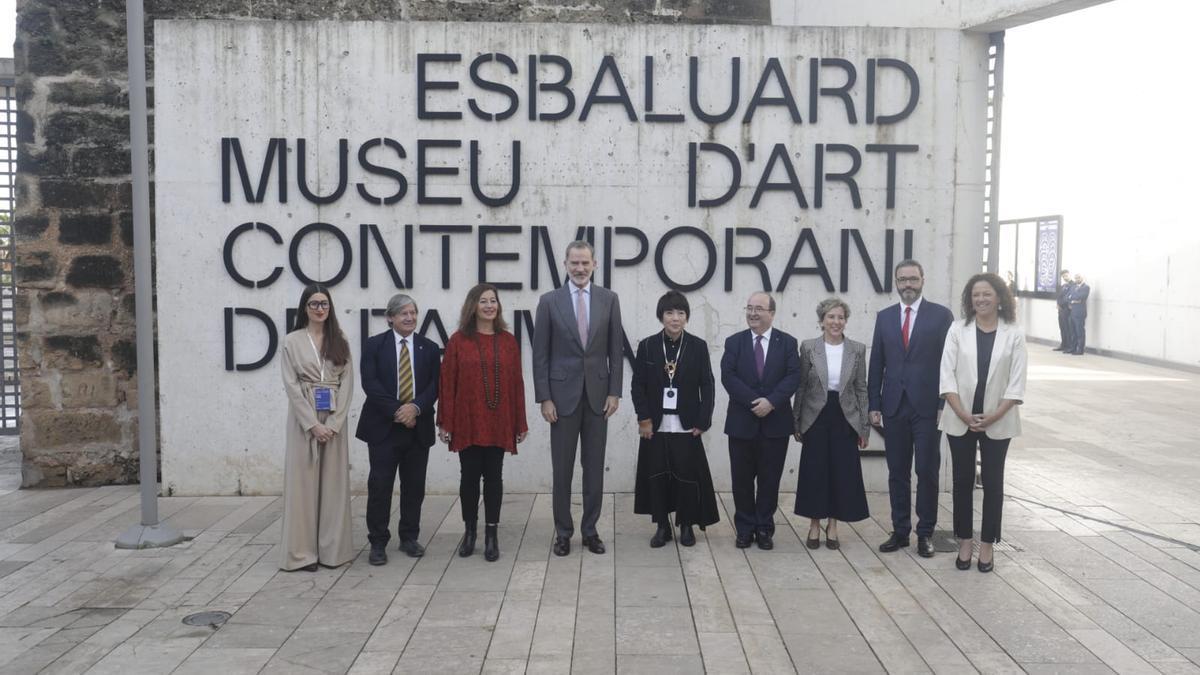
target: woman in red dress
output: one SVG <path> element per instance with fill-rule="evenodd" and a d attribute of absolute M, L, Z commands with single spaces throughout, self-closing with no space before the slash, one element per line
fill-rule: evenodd
<path fill-rule="evenodd" d="M 484 558 L 490 562 L 499 559 L 497 530 L 503 493 L 502 471 L 505 452 L 516 454 L 516 445 L 524 440 L 527 434 L 524 399 L 525 395 L 520 356 L 516 339 L 507 329 L 497 289 L 489 284 L 478 284 L 469 291 L 460 314 L 459 328 L 446 345 L 441 368 L 437 421 L 439 438 L 458 454 L 461 468 L 460 497 L 465 533 L 459 549 L 459 556 L 469 557 L 475 549 L 481 477 L 483 482 L 485 521 Z"/>

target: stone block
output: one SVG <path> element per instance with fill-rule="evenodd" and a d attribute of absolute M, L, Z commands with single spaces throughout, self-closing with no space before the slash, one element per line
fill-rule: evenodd
<path fill-rule="evenodd" d="M 121 427 L 113 412 L 35 410 L 23 415 L 23 421 L 32 425 L 35 448 L 48 448 L 71 444 L 98 443 L 119 443 L 122 439 Z"/>
<path fill-rule="evenodd" d="M 15 295 L 14 300 L 14 319 L 17 326 L 27 326 L 30 319 L 30 293 L 20 293 Z"/>
<path fill-rule="evenodd" d="M 62 147 L 51 146 L 41 150 L 29 150 L 17 154 L 17 171 L 23 174 L 42 176 L 63 176 L 69 173 L 70 161 L 68 154 Z"/>
<path fill-rule="evenodd" d="M 83 176 L 123 176 L 131 174 L 131 156 L 129 148 L 118 145 L 104 145 L 92 148 L 81 148 L 76 150 L 72 156 L 69 169 L 72 174 Z"/>
<path fill-rule="evenodd" d="M 127 142 L 130 136 L 128 114 L 116 115 L 100 111 L 65 111 L 52 114 L 43 126 L 43 134 L 48 145 L 101 145 L 112 146 Z"/>
<path fill-rule="evenodd" d="M 82 290 L 75 293 L 61 292 L 44 293 L 40 298 L 43 322 L 48 325 L 58 329 L 77 328 L 94 330 L 111 324 L 115 301 L 111 293 L 102 290 L 96 291 Z"/>
<path fill-rule="evenodd" d="M 96 105 L 104 105 L 128 109 L 128 94 L 118 83 L 112 80 L 93 81 L 89 80 L 77 80 L 73 81 L 51 83 L 48 98 L 49 102 L 78 107 Z"/>
<path fill-rule="evenodd" d="M 22 377 L 21 386 L 21 409 L 27 411 L 43 408 L 54 408 L 54 394 L 55 384 L 53 379 L 49 377 Z"/>
<path fill-rule="evenodd" d="M 65 244 L 81 245 L 90 244 L 105 244 L 110 242 L 112 238 L 113 223 L 111 215 L 105 214 L 88 214 L 60 216 L 58 242 Z"/>
<path fill-rule="evenodd" d="M 38 185 L 43 207 L 50 208 L 62 208 L 84 210 L 95 210 L 109 208 L 121 200 L 121 184 L 100 183 L 85 179 L 54 179 L 40 181 Z"/>
<path fill-rule="evenodd" d="M 26 215 L 20 215 L 15 219 L 13 224 L 15 237 L 17 241 L 27 241 L 40 238 L 49 226 L 49 217 L 44 215 L 24 214 Z"/>
<path fill-rule="evenodd" d="M 35 121 L 28 113 L 22 110 L 18 110 L 17 115 L 17 143 L 33 143 L 34 139 Z"/>
<path fill-rule="evenodd" d="M 77 370 L 84 367 L 100 367 L 103 363 L 98 338 L 94 335 L 81 336 L 59 335 L 45 337 L 43 366 L 50 368 L 58 368 L 72 370 Z"/>
<path fill-rule="evenodd" d="M 76 373 L 64 373 L 61 378 L 60 387 L 62 404 L 64 408 L 103 408 L 115 406 L 119 403 L 115 377 L 111 374 L 97 369 Z"/>
<path fill-rule="evenodd" d="M 48 251 L 29 251 L 18 248 L 16 255 L 15 275 L 17 284 L 21 286 L 39 286 L 37 282 L 51 282 L 58 273 L 58 263 Z"/>
<path fill-rule="evenodd" d="M 133 217 L 131 212 L 121 212 L 118 217 L 118 222 L 121 242 L 127 246 L 133 246 Z"/>
<path fill-rule="evenodd" d="M 130 376 L 135 375 L 137 368 L 136 343 L 131 339 L 129 340 L 119 340 L 114 343 L 111 349 L 113 364 L 113 368 L 124 372 Z"/>
<path fill-rule="evenodd" d="M 120 261 L 111 256 L 79 256 L 73 260 L 65 280 L 69 285 L 81 288 L 118 288 L 124 283 L 125 277 Z"/>

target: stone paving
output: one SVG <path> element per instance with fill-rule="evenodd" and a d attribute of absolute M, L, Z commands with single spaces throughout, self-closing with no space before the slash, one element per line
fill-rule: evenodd
<path fill-rule="evenodd" d="M 1127 672 L 1200 673 L 1200 455 L 1195 452 L 1195 416 L 1200 407 L 1200 376 L 1102 358 L 1061 356 L 1034 344 L 1024 435 L 1009 454 L 1004 546 L 997 547 L 995 574 L 956 571 L 951 553 L 922 560 L 912 550 L 882 555 L 874 548 L 886 535 L 887 495 L 869 495 L 873 519 L 841 528 L 841 551 L 804 548 L 805 523 L 790 514 L 790 494 L 780 508 L 775 551 L 736 550 L 729 524 L 731 496 L 721 494 L 725 517 L 691 548 L 650 549 L 648 520 L 632 514 L 632 495 L 608 495 L 600 530 L 610 550 L 601 557 L 580 550 L 577 537 L 570 557 L 556 558 L 549 551 L 552 527 L 549 495 L 507 495 L 501 529 L 502 558 L 496 563 L 454 555 L 462 527 L 454 497 L 428 496 L 422 525 L 428 555 L 416 562 L 392 550 L 387 567 L 367 566 L 365 549 L 348 567 L 312 573 L 277 571 L 280 501 L 271 497 L 163 498 L 159 513 L 194 539 L 173 549 L 116 551 L 112 539 L 137 519 L 138 497 L 134 486 L 0 493 L 0 673 L 490 673 L 987 672 L 1076 673 Z M 220 629 L 183 625 L 182 617 L 202 610 L 225 610 L 233 617 Z M 364 497 L 355 498 L 355 541 L 365 546 Z M 942 523 L 949 523 L 949 494 L 943 494 Z"/>

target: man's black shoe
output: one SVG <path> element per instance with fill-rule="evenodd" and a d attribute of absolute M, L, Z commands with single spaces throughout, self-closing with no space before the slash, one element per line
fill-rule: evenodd
<path fill-rule="evenodd" d="M 606 551 L 604 544 L 598 535 L 592 535 L 583 537 L 582 543 L 592 554 L 604 554 Z"/>
<path fill-rule="evenodd" d="M 694 530 L 692 525 L 683 525 L 680 532 L 679 543 L 687 548 L 695 545 L 696 541 Z"/>
<path fill-rule="evenodd" d="M 754 539 L 753 533 L 743 535 L 736 535 L 735 546 L 742 549 L 747 548 L 753 543 Z"/>
<path fill-rule="evenodd" d="M 772 535 L 768 533 L 760 532 L 756 534 L 756 540 L 758 547 L 763 550 L 773 550 L 773 542 Z"/>
<path fill-rule="evenodd" d="M 554 554 L 559 557 L 566 556 L 570 553 L 570 538 L 561 535 L 555 537 L 552 549 Z"/>
<path fill-rule="evenodd" d="M 901 548 L 910 546 L 910 541 L 908 537 L 899 537 L 893 532 L 886 541 L 879 545 L 878 550 L 881 552 L 894 552 Z"/>
<path fill-rule="evenodd" d="M 933 557 L 935 552 L 930 537 L 918 536 L 918 547 L 917 545 L 918 554 L 922 557 L 929 558 Z"/>
<path fill-rule="evenodd" d="M 398 548 L 402 552 L 406 553 L 409 557 L 418 558 L 423 556 L 425 552 L 425 548 L 417 541 L 409 539 L 405 539 L 400 541 Z"/>
<path fill-rule="evenodd" d="M 378 547 L 372 546 L 369 554 L 368 561 L 370 565 L 378 566 L 386 564 L 388 560 L 385 547 L 381 546 Z"/>

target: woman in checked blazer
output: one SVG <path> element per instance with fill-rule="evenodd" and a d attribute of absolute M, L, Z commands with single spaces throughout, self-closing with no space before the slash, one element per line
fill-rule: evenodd
<path fill-rule="evenodd" d="M 801 383 L 793 405 L 796 439 L 802 442 L 795 509 L 795 514 L 811 518 L 806 544 L 811 550 L 820 546 L 820 520 L 827 517 L 826 546 L 835 551 L 839 546 L 836 527 L 839 520 L 853 522 L 869 517 L 859 453 L 869 438 L 866 349 L 864 344 L 845 337 L 843 332 L 851 310 L 842 299 L 831 297 L 818 304 L 816 311 L 823 335 L 802 342 L 800 349 Z"/>

